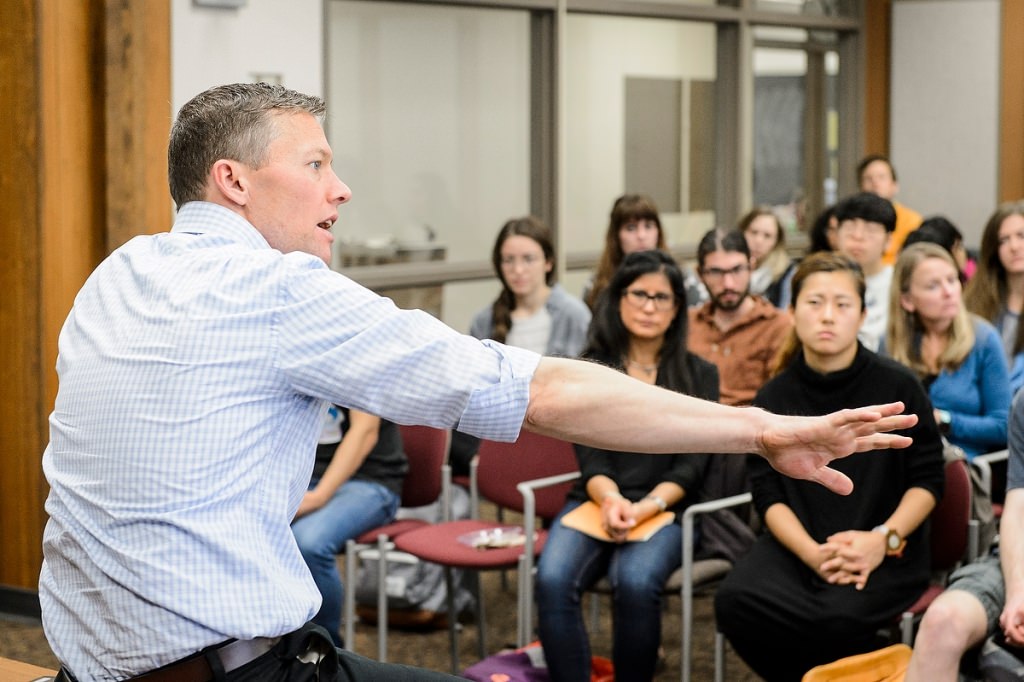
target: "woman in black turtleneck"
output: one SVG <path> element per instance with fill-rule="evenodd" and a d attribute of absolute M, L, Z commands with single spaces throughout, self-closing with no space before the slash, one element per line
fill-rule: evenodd
<path fill-rule="evenodd" d="M 758 457 L 748 458 L 755 505 L 768 530 L 736 565 L 715 596 L 717 625 L 752 669 L 768 681 L 799 680 L 810 667 L 877 648 L 876 632 L 917 599 L 929 581 L 928 516 L 943 492 L 944 476 L 941 439 L 933 419 L 922 419 L 907 434 L 915 440 L 908 449 L 856 454 L 834 464 L 854 481 L 854 493 L 844 498 L 817 484 L 781 477 Z M 915 376 L 893 361 L 876 355 L 857 343 L 857 332 L 864 315 L 864 277 L 858 265 L 837 253 L 820 253 L 803 260 L 793 279 L 794 332 L 779 358 L 779 372 L 758 394 L 753 404 L 779 413 L 810 416 L 887 401 L 903 401 L 909 413 L 931 416 L 929 399 Z"/>

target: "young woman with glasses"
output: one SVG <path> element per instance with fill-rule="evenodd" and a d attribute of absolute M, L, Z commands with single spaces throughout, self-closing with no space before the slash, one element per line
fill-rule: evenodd
<path fill-rule="evenodd" d="M 532 216 L 509 219 L 498 233 L 492 252 L 492 265 L 501 285 L 501 290 L 494 302 L 477 313 L 472 320 L 469 334 L 480 339 L 491 339 L 514 346 L 528 349 L 544 355 L 575 358 L 583 349 L 592 314 L 586 305 L 555 282 L 554 263 L 554 248 L 550 230 L 540 219 Z M 479 448 L 479 439 L 454 430 L 450 455 L 453 476 L 469 476 L 469 463 Z"/>
<path fill-rule="evenodd" d="M 510 219 L 499 232 L 492 253 L 494 270 L 502 286 L 501 292 L 492 304 L 474 315 L 469 334 L 482 339 L 491 339 L 551 356 L 577 357 L 583 348 L 591 315 L 586 306 L 554 282 L 554 248 L 549 228 L 535 216 Z"/>
<path fill-rule="evenodd" d="M 538 564 L 537 591 L 540 636 L 552 681 L 559 682 L 585 682 L 590 681 L 591 652 L 581 609 L 581 593 L 606 573 L 612 586 L 614 615 L 613 660 L 618 682 L 649 681 L 655 676 L 661 628 L 661 592 L 666 579 L 681 563 L 681 530 L 678 513 L 694 500 L 704 474 L 707 456 L 677 455 L 661 459 L 576 445 L 582 475 L 553 527 Z M 718 377 L 715 367 L 686 351 L 686 297 L 682 272 L 670 256 L 657 250 L 628 254 L 598 300 L 584 357 L 616 368 L 642 382 L 712 400 L 718 399 Z M 601 540 L 562 524 L 560 519 L 587 501 L 597 505 L 605 538 Z M 629 529 L 666 510 L 676 511 L 676 521 L 659 529 L 646 541 L 627 541 Z"/>

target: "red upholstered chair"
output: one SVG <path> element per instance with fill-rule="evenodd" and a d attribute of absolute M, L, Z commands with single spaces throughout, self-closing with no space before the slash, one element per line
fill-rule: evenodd
<path fill-rule="evenodd" d="M 408 460 L 408 470 L 403 483 L 401 507 L 419 507 L 430 504 L 442 498 L 442 507 L 446 520 L 449 508 L 448 495 L 447 455 L 450 441 L 450 431 L 424 426 L 410 426 L 400 425 L 404 451 Z M 349 540 L 345 547 L 346 580 L 353 584 L 346 585 L 344 607 L 345 647 L 354 651 L 355 591 L 354 579 L 357 559 L 379 558 L 377 587 L 378 659 L 385 662 L 387 645 L 387 603 L 386 584 L 388 552 L 393 549 L 392 541 L 402 534 L 431 524 L 424 520 L 399 518 L 390 523 L 368 531 L 354 540 Z"/>
<path fill-rule="evenodd" d="M 476 501 L 482 497 L 507 510 L 524 513 L 524 498 L 517 488 L 520 482 L 575 472 L 578 468 L 572 444 L 523 430 L 515 443 L 500 443 L 484 440 L 473 464 L 472 486 L 473 510 L 478 508 Z M 457 628 L 454 600 L 453 568 L 467 570 L 479 581 L 478 571 L 517 568 L 526 545 L 485 549 L 478 549 L 461 542 L 459 538 L 490 531 L 509 525 L 473 518 L 432 525 L 400 535 L 395 540 L 395 547 L 420 559 L 444 566 L 447 580 L 452 673 L 459 671 Z M 571 483 L 566 482 L 536 491 L 533 508 L 536 519 L 552 520 L 560 510 Z M 546 530 L 536 527 L 535 520 L 524 514 L 523 530 L 528 540 L 533 538 L 531 552 L 540 553 L 546 539 Z M 487 656 L 484 604 L 477 587 L 478 651 L 481 659 Z"/>
<path fill-rule="evenodd" d="M 904 644 L 912 645 L 915 627 L 928 607 L 945 589 L 947 575 L 962 562 L 975 560 L 974 550 L 977 546 L 977 522 L 971 519 L 971 481 L 966 460 L 956 459 L 945 463 L 945 492 L 942 499 L 931 513 L 930 542 L 932 572 L 943 575 L 942 581 L 930 584 L 918 599 L 901 615 L 899 623 L 901 640 Z"/>

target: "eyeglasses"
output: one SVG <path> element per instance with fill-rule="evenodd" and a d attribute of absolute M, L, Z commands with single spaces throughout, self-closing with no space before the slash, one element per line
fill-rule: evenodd
<path fill-rule="evenodd" d="M 500 264 L 502 267 L 509 268 L 514 267 L 517 263 L 521 263 L 526 266 L 531 266 L 543 261 L 543 256 L 534 254 L 526 254 L 518 257 L 514 256 L 503 256 L 500 260 Z"/>
<path fill-rule="evenodd" d="M 675 298 L 672 294 L 661 293 L 651 294 L 645 291 L 638 289 L 629 289 L 624 294 L 624 299 L 637 309 L 643 309 L 649 301 L 653 302 L 655 310 L 662 311 L 666 311 L 671 309 L 675 302 Z"/>
<path fill-rule="evenodd" d="M 705 278 L 719 280 L 728 275 L 737 277 L 743 273 L 748 272 L 750 268 L 748 264 L 741 264 L 729 269 L 724 269 L 712 267 L 708 268 L 702 268 L 701 272 Z"/>

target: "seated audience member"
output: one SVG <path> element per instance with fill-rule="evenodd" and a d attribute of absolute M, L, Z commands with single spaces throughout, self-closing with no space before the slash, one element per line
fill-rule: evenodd
<path fill-rule="evenodd" d="M 866 286 L 865 299 L 866 314 L 859 333 L 859 339 L 869 350 L 877 351 L 885 334 L 888 311 L 889 293 L 892 277 L 892 266 L 885 263 L 883 257 L 895 225 L 895 212 L 890 201 L 872 193 L 864 192 L 844 199 L 836 206 L 837 232 L 837 250 L 860 265 L 865 277 Z"/>
<path fill-rule="evenodd" d="M 952 255 L 960 273 L 961 282 L 966 284 L 976 269 L 976 264 L 970 257 L 963 243 L 963 235 L 956 226 L 946 218 L 942 216 L 934 216 L 924 220 L 918 228 L 909 234 L 903 244 L 903 248 L 922 241 L 938 244 L 947 250 Z"/>
<path fill-rule="evenodd" d="M 491 305 L 478 312 L 471 321 L 470 334 L 479 339 L 492 339 L 509 345 L 528 349 L 543 355 L 562 357 L 577 357 L 584 347 L 591 314 L 586 305 L 555 282 L 553 240 L 549 228 L 535 216 L 510 219 L 499 231 L 492 252 L 492 265 L 502 287 L 501 292 Z M 453 475 L 464 476 L 469 474 L 469 463 L 479 446 L 479 440 L 456 430 L 453 435 L 450 459 Z"/>
<path fill-rule="evenodd" d="M 785 242 L 785 233 L 779 220 L 770 207 L 758 207 L 746 214 L 738 223 L 738 229 L 744 236 L 750 249 L 752 268 L 750 290 L 753 294 L 761 295 L 777 307 L 785 309 L 789 307 L 789 301 L 783 297 L 784 292 L 783 283 L 795 265 L 786 251 Z"/>
<path fill-rule="evenodd" d="M 809 242 L 805 256 L 820 252 L 835 251 L 837 247 L 837 222 L 835 216 L 835 206 L 833 205 L 823 210 L 817 215 L 808 232 Z M 786 301 L 786 308 L 792 303 L 792 278 L 796 269 L 797 262 L 787 273 L 780 286 L 781 291 L 780 300 Z"/>
<path fill-rule="evenodd" d="M 366 413 L 333 405 L 325 413 L 310 485 L 300 504 L 292 530 L 299 548 L 323 599 L 321 606 L 313 621 L 327 630 L 337 646 L 342 646 L 340 631 L 343 590 L 336 559 L 348 540 L 392 520 L 399 506 L 402 486 L 407 467 L 400 431 L 395 424 Z"/>
<path fill-rule="evenodd" d="M 741 232 L 734 230 L 713 229 L 705 234 L 698 245 L 698 271 L 711 299 L 701 307 L 689 309 L 688 349 L 717 366 L 719 371 L 721 402 L 731 405 L 749 404 L 758 390 L 769 377 L 773 360 L 793 323 L 788 311 L 780 310 L 763 298 L 750 293 L 751 259 L 748 243 Z"/>
<path fill-rule="evenodd" d="M 1001 204 L 988 220 L 982 234 L 978 266 L 965 291 L 964 298 L 968 310 L 991 322 L 1000 334 L 1005 354 L 1011 367 L 1010 377 L 1011 391 L 1015 394 L 1024 383 L 1024 325 L 1018 324 L 1024 301 L 1024 200 Z"/>
<path fill-rule="evenodd" d="M 949 588 L 932 603 L 924 614 L 914 644 L 914 650 L 906 676 L 906 682 L 957 682 L 961 656 L 990 636 L 1001 637 L 1012 647 L 1024 647 L 1024 507 L 1024 400 L 1019 396 L 1014 399 L 1009 422 L 1009 455 L 1006 496 L 1000 527 L 999 553 L 961 567 L 951 576 Z"/>
<path fill-rule="evenodd" d="M 826 251 L 833 251 L 837 249 L 837 234 L 838 224 L 835 214 L 835 205 L 822 210 L 815 219 L 809 231 L 809 244 L 806 255 Z"/>
<path fill-rule="evenodd" d="M 595 273 L 584 289 L 583 300 L 592 311 L 595 307 L 597 299 L 626 255 L 635 252 L 654 249 L 667 251 L 667 244 L 656 204 L 650 197 L 642 194 L 624 194 L 614 202 L 609 218 L 609 223 L 605 236 L 604 248 Z M 707 298 L 699 281 L 684 269 L 689 305 L 694 305 Z"/>
<path fill-rule="evenodd" d="M 680 512 L 693 500 L 704 471 L 706 457 L 678 455 L 666 458 L 639 457 L 634 453 L 575 446 L 582 474 L 558 519 L 589 500 L 600 507 L 602 527 L 610 538 L 603 541 L 555 521 L 539 562 L 537 585 L 539 629 L 549 672 L 554 682 L 589 682 L 592 656 L 581 609 L 582 592 L 607 573 L 613 590 L 613 660 L 618 682 L 653 680 L 661 632 L 661 592 L 667 578 L 681 563 L 681 537 L 680 516 L 645 541 L 627 541 L 628 530 L 665 510 Z M 687 320 L 683 274 L 671 257 L 658 250 L 628 254 L 599 299 L 585 357 L 615 368 L 643 382 L 712 400 L 718 397 L 716 368 L 685 350 Z"/>
<path fill-rule="evenodd" d="M 1007 365 L 998 334 L 990 324 L 967 312 L 962 300 L 959 272 L 950 253 L 936 244 L 918 242 L 902 251 L 895 267 L 890 302 L 890 316 L 885 351 L 896 360 L 912 369 L 927 387 L 932 402 L 934 419 L 947 439 L 963 449 L 969 459 L 987 451 L 1005 447 L 1010 394 Z"/>
<path fill-rule="evenodd" d="M 897 256 L 908 234 L 917 229 L 922 221 L 922 215 L 894 200 L 899 191 L 899 185 L 894 167 L 888 158 L 879 154 L 872 154 L 860 160 L 856 172 L 862 192 L 871 192 L 891 202 L 896 214 L 895 225 L 883 259 L 886 265 L 894 264 Z"/>
<path fill-rule="evenodd" d="M 756 673 L 770 682 L 799 680 L 807 670 L 817 665 L 876 648 L 876 632 L 915 600 L 929 581 L 928 515 L 943 492 L 944 477 L 941 439 L 935 424 L 923 420 L 909 432 L 914 442 L 909 449 L 865 452 L 844 460 L 842 470 L 858 482 L 853 495 L 842 497 L 802 483 L 785 480 L 751 458 L 750 466 L 755 506 L 768 529 L 728 575 L 715 596 L 716 622 L 738 653 Z M 780 372 L 760 390 L 753 404 L 789 414 L 812 415 L 843 407 L 856 407 L 881 398 L 903 401 L 908 412 L 926 413 L 930 405 L 918 381 L 907 369 L 864 348 L 856 338 L 864 314 L 864 277 L 857 264 L 839 254 L 821 253 L 806 257 L 793 277 L 795 330 L 779 359 Z"/>
<path fill-rule="evenodd" d="M 492 263 L 503 288 L 492 305 L 478 312 L 471 323 L 470 334 L 481 339 L 491 339 L 551 356 L 576 357 L 583 350 L 591 314 L 583 302 L 569 294 L 555 282 L 554 263 L 554 247 L 550 231 L 538 218 L 529 216 L 510 220 L 499 231 L 492 253 Z"/>

